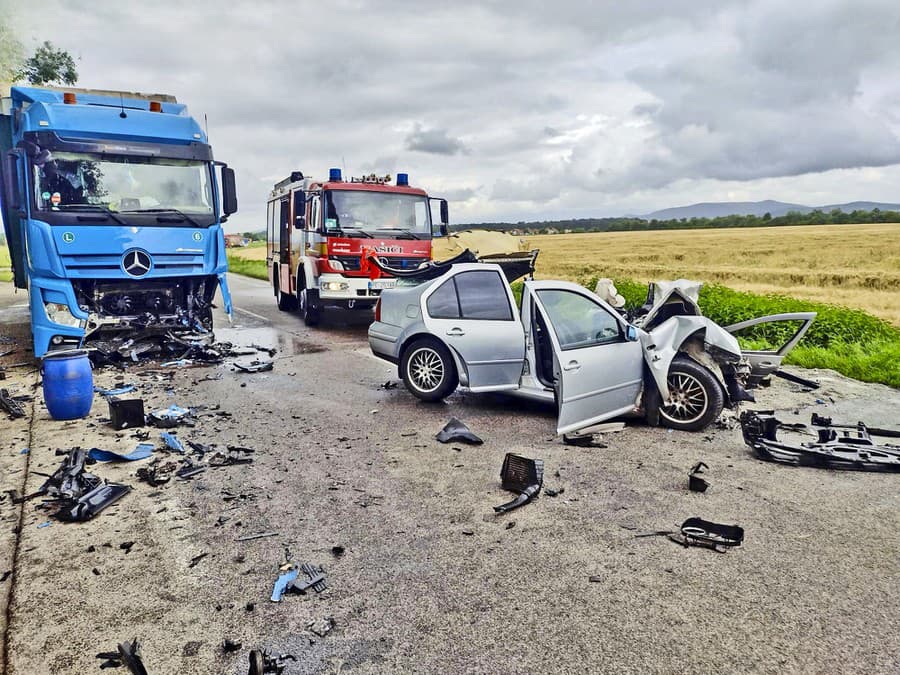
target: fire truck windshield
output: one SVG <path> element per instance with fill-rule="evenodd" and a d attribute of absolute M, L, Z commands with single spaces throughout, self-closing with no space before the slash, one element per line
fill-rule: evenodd
<path fill-rule="evenodd" d="M 431 221 L 428 201 L 424 196 L 386 192 L 343 190 L 328 190 L 325 196 L 326 207 L 324 224 L 326 233 L 332 232 L 350 236 L 370 237 L 375 236 L 402 238 L 427 239 L 431 238 Z"/>

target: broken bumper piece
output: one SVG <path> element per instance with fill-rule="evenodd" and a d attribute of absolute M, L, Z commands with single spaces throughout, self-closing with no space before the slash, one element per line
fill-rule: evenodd
<path fill-rule="evenodd" d="M 746 410 L 740 418 L 744 441 L 760 459 L 792 465 L 842 470 L 900 472 L 900 445 L 886 444 L 875 444 L 866 426 L 861 422 L 855 427 L 826 428 L 818 430 L 818 441 L 798 444 L 790 444 L 777 440 L 777 430 L 789 428 L 772 414 Z"/>
<path fill-rule="evenodd" d="M 742 544 L 744 537 L 744 529 L 736 525 L 726 525 L 704 520 L 697 517 L 692 517 L 684 521 L 680 528 L 681 540 L 673 538 L 673 540 L 686 546 L 698 546 L 718 550 L 718 547 L 736 547 Z"/>
<path fill-rule="evenodd" d="M 100 485 L 76 500 L 70 500 L 55 514 L 60 520 L 76 522 L 83 522 L 91 519 L 107 507 L 116 502 L 131 490 L 130 486 L 114 483 Z"/>

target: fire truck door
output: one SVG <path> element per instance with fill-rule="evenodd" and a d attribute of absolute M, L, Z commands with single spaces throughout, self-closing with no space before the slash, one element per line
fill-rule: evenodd
<path fill-rule="evenodd" d="M 290 200 L 286 197 L 280 200 L 280 216 L 279 220 L 280 236 L 280 263 L 287 265 L 290 263 L 290 247 L 292 230 L 290 220 Z"/>

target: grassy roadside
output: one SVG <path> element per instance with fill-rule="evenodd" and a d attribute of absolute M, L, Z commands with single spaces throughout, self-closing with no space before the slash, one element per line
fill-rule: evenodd
<path fill-rule="evenodd" d="M 0 282 L 12 281 L 11 260 L 8 248 L 5 244 L 0 244 Z"/>
<path fill-rule="evenodd" d="M 230 272 L 268 281 L 267 264 L 265 260 L 251 260 L 229 253 L 227 257 Z"/>

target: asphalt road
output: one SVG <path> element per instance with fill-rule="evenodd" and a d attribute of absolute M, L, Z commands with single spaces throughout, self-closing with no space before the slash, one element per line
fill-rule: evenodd
<path fill-rule="evenodd" d="M 371 357 L 364 338 L 370 312 L 343 311 L 316 329 L 307 329 L 295 314 L 280 313 L 264 283 L 232 276 L 236 326 L 216 331 L 221 340 L 278 347 L 273 372 L 242 374 L 228 366 L 177 369 L 171 381 L 143 366 L 95 372 L 98 385 L 135 382 L 149 410 L 171 404 L 206 406 L 194 428 L 179 428 L 178 437 L 202 443 L 251 447 L 253 463 L 208 469 L 199 477 L 154 488 L 135 479 L 136 464 L 95 465 L 93 473 L 135 486 L 131 493 L 88 524 L 62 524 L 32 502 L 22 507 L 0 499 L 2 561 L 12 573 L 0 585 L 8 609 L 4 660 L 10 675 L 100 672 L 96 653 L 138 636 L 148 673 L 247 673 L 247 651 L 253 647 L 296 656 L 284 673 L 765 672 L 897 672 L 900 668 L 898 475 L 842 473 L 765 464 L 752 456 L 735 428 L 716 428 L 694 435 L 630 424 L 624 432 L 605 434 L 606 448 L 565 447 L 555 436 L 554 410 L 505 397 L 456 394 L 443 404 L 427 405 L 385 382 L 398 382 L 396 368 Z M 89 447 L 130 450 L 138 441 L 103 424 L 107 406 L 98 396 L 89 419 L 65 423 L 49 420 L 38 389 L 26 421 L 0 421 L 3 490 L 34 491 L 59 464 L 56 448 Z M 778 407 L 789 421 L 808 421 L 809 411 L 882 426 L 897 425 L 898 391 L 859 383 L 822 371 L 822 389 L 807 394 L 780 380 L 760 392 L 758 408 Z M 491 509 L 512 497 L 498 486 L 502 458 L 510 451 L 545 460 L 545 486 L 565 490 L 498 518 Z M 675 528 L 690 515 L 745 527 L 745 545 L 725 553 L 679 546 L 664 537 L 635 535 Z M 327 591 L 268 600 L 284 562 L 308 562 L 325 567 Z M 437 443 L 433 436 L 453 414 L 486 440 L 482 446 Z M 687 491 L 687 471 L 698 459 L 708 463 L 711 487 L 704 495 Z M 0 333 L 22 333 L 22 309 L 0 309 Z M 5 385 L 20 393 L 29 391 L 38 374 L 17 367 Z M 223 638 L 241 642 L 240 651 L 223 653 Z M 3 291 L 0 306 L 24 301 Z"/>

